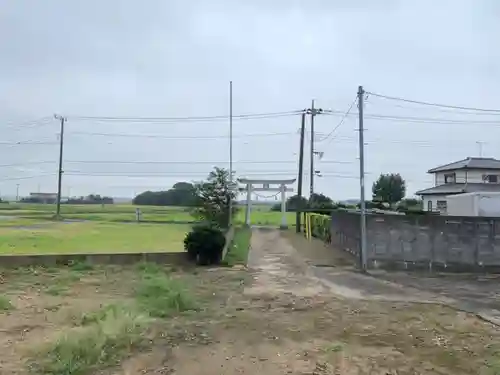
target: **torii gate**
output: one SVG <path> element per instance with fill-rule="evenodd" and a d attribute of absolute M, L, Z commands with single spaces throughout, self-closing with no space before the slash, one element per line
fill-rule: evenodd
<path fill-rule="evenodd" d="M 237 181 L 247 186 L 241 189 L 242 190 L 247 192 L 246 206 L 245 224 L 249 226 L 250 224 L 251 202 L 251 193 L 257 191 L 262 191 L 281 192 L 281 210 L 282 216 L 280 228 L 285 229 L 287 228 L 286 213 L 286 192 L 293 192 L 293 189 L 286 186 L 294 183 L 296 179 L 251 179 L 241 178 Z M 277 187 L 273 187 L 270 185 L 280 185 Z M 253 186 L 255 185 L 262 185 L 260 186 Z"/>

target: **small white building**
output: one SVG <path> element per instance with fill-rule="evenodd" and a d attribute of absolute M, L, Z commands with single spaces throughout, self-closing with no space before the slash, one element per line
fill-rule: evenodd
<path fill-rule="evenodd" d="M 440 212 L 445 215 L 447 211 L 447 203 L 446 196 L 466 193 L 479 192 L 500 192 L 500 160 L 492 158 L 469 157 L 465 159 L 431 169 L 427 172 L 434 175 L 434 187 L 418 191 L 416 194 L 422 197 L 424 210 Z"/>

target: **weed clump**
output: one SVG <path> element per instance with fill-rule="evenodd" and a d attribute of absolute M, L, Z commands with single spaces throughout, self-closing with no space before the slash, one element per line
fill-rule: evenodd
<path fill-rule="evenodd" d="M 47 344 L 37 350 L 37 359 L 31 366 L 35 373 L 44 374 L 85 375 L 98 368 L 115 364 L 125 355 L 142 342 L 149 321 L 148 317 L 131 310 L 115 308 L 107 310 L 92 320 L 92 324 L 88 324 L 68 330 L 54 341 Z"/>
<path fill-rule="evenodd" d="M 196 307 L 194 302 L 190 295 L 186 292 L 178 282 L 166 276 L 158 275 L 158 276 L 146 278 L 142 280 L 136 292 L 136 298 L 140 308 L 148 313 L 153 317 L 163 318 L 176 313 L 195 309 Z"/>

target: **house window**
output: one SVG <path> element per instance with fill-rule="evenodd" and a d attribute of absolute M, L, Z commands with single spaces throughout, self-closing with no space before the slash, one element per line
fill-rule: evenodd
<path fill-rule="evenodd" d="M 494 174 L 489 174 L 487 175 L 483 175 L 483 181 L 487 183 L 499 183 L 499 176 Z"/>
<path fill-rule="evenodd" d="M 428 211 L 432 211 L 433 209 L 433 207 L 432 200 L 429 200 L 427 204 L 427 209 Z"/>
<path fill-rule="evenodd" d="M 456 181 L 456 174 L 454 173 L 444 174 L 444 179 L 445 183 L 455 183 Z"/>
<path fill-rule="evenodd" d="M 441 213 L 446 213 L 447 211 L 447 201 L 443 200 L 438 200 L 437 203 L 437 210 Z"/>

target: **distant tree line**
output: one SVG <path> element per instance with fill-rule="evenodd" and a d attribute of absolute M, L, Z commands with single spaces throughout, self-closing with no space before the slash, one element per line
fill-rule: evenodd
<path fill-rule="evenodd" d="M 399 173 L 391 173 L 387 174 L 381 174 L 373 184 L 372 189 L 372 200 L 365 201 L 365 207 L 368 209 L 393 210 L 408 213 L 423 213 L 422 208 L 422 200 L 415 198 L 404 198 L 406 194 L 406 182 Z M 295 195 L 288 198 L 286 204 L 287 211 L 294 211 L 307 210 L 311 212 L 324 213 L 337 209 L 359 208 L 361 204 L 351 205 L 352 206 L 333 201 L 330 197 L 317 193 L 313 193 L 309 199 Z M 281 211 L 281 202 L 272 206 L 273 211 Z"/>
<path fill-rule="evenodd" d="M 20 200 L 20 202 L 25 203 L 44 204 L 54 204 L 56 203 L 56 199 L 54 198 L 49 198 L 35 197 L 30 196 L 26 197 L 22 197 Z"/>
<path fill-rule="evenodd" d="M 70 204 L 113 204 L 114 202 L 113 197 L 101 196 L 98 194 L 91 194 L 85 197 L 83 196 L 76 198 L 77 197 L 71 198 L 70 198 L 66 201 L 63 203 Z"/>
<path fill-rule="evenodd" d="M 179 206 L 190 207 L 197 206 L 197 199 L 196 188 L 193 184 L 186 182 L 177 182 L 171 189 L 163 191 L 146 191 L 136 196 L 133 200 L 133 205 L 144 205 L 167 206 Z"/>

